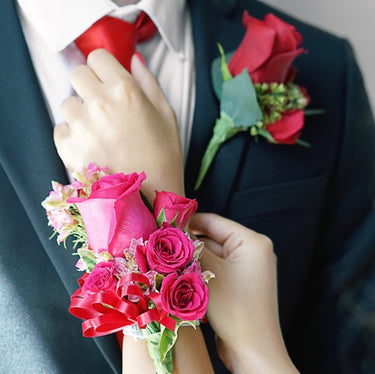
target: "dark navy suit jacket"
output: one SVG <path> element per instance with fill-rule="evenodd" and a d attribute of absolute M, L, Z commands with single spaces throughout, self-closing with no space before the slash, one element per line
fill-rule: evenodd
<path fill-rule="evenodd" d="M 278 257 L 280 318 L 287 346 L 294 361 L 303 373 L 375 373 L 374 315 L 375 303 L 375 217 L 373 213 L 375 128 L 360 74 L 350 47 L 347 42 L 283 15 L 284 19 L 294 24 L 304 37 L 304 46 L 309 52 L 297 59 L 297 82 L 306 86 L 312 99 L 311 108 L 325 109 L 325 114 L 307 118 L 302 138 L 312 144 L 311 148 L 296 146 L 271 145 L 261 139 L 258 143 L 245 133 L 238 135 L 221 148 L 200 190 L 194 193 L 192 187 L 218 111 L 218 104 L 212 89 L 210 77 L 210 63 L 218 55 L 217 42 L 221 42 L 226 51 L 235 50 L 244 33 L 240 20 L 244 9 L 260 18 L 272 9 L 256 1 L 216 1 L 216 7 L 208 1 L 190 0 L 197 70 L 197 97 L 192 138 L 186 170 L 187 195 L 198 199 L 201 211 L 212 211 L 222 214 L 271 237 Z M 68 314 L 69 295 L 76 289 L 75 259 L 49 238 L 51 232 L 40 204 L 49 191 L 51 179 L 67 182 L 64 168 L 56 153 L 52 139 L 52 126 L 19 24 L 13 0 L 2 0 L 0 4 L 1 23 L 0 28 L 0 232 L 0 369 L 1 373 L 45 372 L 66 373 L 120 373 L 121 361 L 120 351 L 114 338 L 85 339 L 81 337 L 80 322 Z M 204 327 L 217 374 L 226 372 L 215 355 L 212 331 Z"/>

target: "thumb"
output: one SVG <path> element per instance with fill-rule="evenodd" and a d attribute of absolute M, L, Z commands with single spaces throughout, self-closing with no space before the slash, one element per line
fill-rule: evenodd
<path fill-rule="evenodd" d="M 221 258 L 217 256 L 214 252 L 209 249 L 209 246 L 207 246 L 207 242 L 205 239 L 205 247 L 199 260 L 201 264 L 203 272 L 204 271 L 209 270 L 216 274 L 221 272 L 222 267 L 224 266 L 225 261 Z"/>

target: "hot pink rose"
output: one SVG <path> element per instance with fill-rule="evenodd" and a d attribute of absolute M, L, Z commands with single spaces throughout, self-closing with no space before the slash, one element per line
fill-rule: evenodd
<path fill-rule="evenodd" d="M 167 312 L 183 320 L 192 321 L 198 319 L 202 319 L 206 313 L 208 301 L 208 289 L 201 276 L 196 273 L 190 273 L 179 276 L 175 273 L 173 273 L 168 275 L 164 278 L 160 292 L 161 294 L 162 306 Z"/>
<path fill-rule="evenodd" d="M 68 202 L 76 204 L 84 222 L 89 243 L 92 249 L 98 251 L 102 249 L 107 249 L 113 256 L 118 257 L 123 256 L 123 250 L 129 246 L 132 238 L 140 238 L 147 239 L 150 234 L 158 228 L 152 214 L 147 208 L 143 202 L 139 193 L 142 181 L 146 178 L 144 173 L 139 174 L 135 173 L 126 175 L 119 173 L 106 176 L 93 183 L 90 196 L 87 198 L 71 198 Z"/>
<path fill-rule="evenodd" d="M 262 21 L 252 17 L 246 12 L 243 14 L 243 25 L 246 29 L 245 35 L 240 45 L 230 60 L 228 66 L 231 73 L 234 77 L 239 74 L 246 68 L 250 75 L 253 82 L 268 83 L 275 82 L 280 83 L 284 83 L 293 79 L 295 72 L 292 64 L 295 58 L 305 51 L 304 49 L 299 47 L 302 42 L 302 36 L 294 27 L 272 14 L 267 14 Z"/>
<path fill-rule="evenodd" d="M 197 209 L 198 205 L 196 200 L 189 199 L 171 192 L 164 192 L 166 191 L 158 192 L 157 190 L 156 195 L 154 202 L 154 215 L 156 219 L 164 207 L 164 209 L 167 222 L 171 223 L 176 216 L 175 226 L 182 229 L 186 227 L 191 217 Z"/>
<path fill-rule="evenodd" d="M 304 115 L 303 110 L 297 110 L 295 111 L 284 112 L 281 119 L 271 124 L 267 125 L 267 130 L 272 136 L 275 141 L 282 144 L 295 144 L 301 133 L 302 129 L 304 125 Z"/>
<path fill-rule="evenodd" d="M 101 291 L 105 291 L 116 287 L 117 282 L 117 278 L 115 276 L 115 265 L 110 261 L 108 262 L 103 262 L 99 263 L 94 267 L 92 271 L 84 280 L 82 287 L 81 287 L 83 291 L 96 293 Z"/>
<path fill-rule="evenodd" d="M 192 242 L 185 234 L 182 230 L 173 227 L 166 223 L 165 222 L 161 228 L 150 235 L 146 246 L 138 246 L 135 255 L 136 261 L 140 271 L 144 273 L 150 270 L 154 270 L 159 273 L 166 274 L 184 269 L 193 258 L 194 246 Z"/>

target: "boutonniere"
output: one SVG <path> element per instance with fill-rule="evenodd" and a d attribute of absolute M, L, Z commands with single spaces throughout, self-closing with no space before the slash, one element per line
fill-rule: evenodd
<path fill-rule="evenodd" d="M 203 158 L 195 186 L 195 191 L 199 188 L 217 152 L 222 144 L 240 132 L 246 131 L 256 139 L 263 137 L 269 142 L 277 144 L 299 144 L 305 146 L 310 146 L 299 138 L 304 124 L 304 109 L 310 100 L 306 90 L 293 82 L 297 71 L 292 64 L 296 57 L 307 51 L 301 47 L 302 41 L 302 36 L 294 27 L 272 14 L 266 15 L 263 20 L 259 20 L 244 12 L 242 23 L 246 30 L 244 38 L 235 52 L 226 55 L 221 45 L 218 45 L 221 56 L 213 62 L 211 70 L 214 90 L 220 102 L 220 116 L 216 121 L 213 131 L 213 135 L 209 143 Z"/>

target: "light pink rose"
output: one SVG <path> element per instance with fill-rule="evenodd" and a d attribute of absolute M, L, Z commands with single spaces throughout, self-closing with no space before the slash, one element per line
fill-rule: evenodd
<path fill-rule="evenodd" d="M 117 173 L 103 177 L 96 182 L 92 184 L 91 193 L 88 198 L 72 198 L 67 202 L 76 204 L 76 205 L 82 217 L 90 246 L 94 251 L 98 251 L 104 248 L 115 257 L 123 257 L 123 250 L 129 246 L 132 238 L 140 238 L 147 239 L 150 234 L 158 228 L 152 214 L 145 205 L 142 200 L 140 194 L 141 183 L 146 177 L 144 173 L 139 174 L 135 173 L 125 175 L 121 173 Z"/>
<path fill-rule="evenodd" d="M 104 291 L 115 288 L 117 283 L 117 279 L 115 276 L 115 265 L 110 261 L 108 262 L 103 262 L 96 264 L 92 271 L 84 280 L 82 287 L 81 287 L 83 291 L 96 293 L 102 291 Z"/>
<path fill-rule="evenodd" d="M 138 246 L 135 255 L 138 267 L 143 274 L 149 270 L 154 270 L 159 273 L 166 274 L 177 271 L 183 270 L 189 263 L 192 260 L 195 247 L 190 239 L 186 237 L 185 233 L 181 230 L 173 227 L 165 222 L 161 228 L 150 235 L 148 243 L 144 246 Z"/>
<path fill-rule="evenodd" d="M 166 219 L 169 224 L 176 218 L 175 222 L 175 226 L 182 229 L 186 227 L 192 215 L 196 212 L 198 205 L 196 200 L 189 199 L 171 192 L 164 192 L 166 191 L 158 192 L 157 190 L 156 195 L 154 202 L 154 215 L 156 219 L 164 207 Z"/>
<path fill-rule="evenodd" d="M 202 278 L 199 274 L 193 272 L 179 276 L 175 273 L 169 274 L 164 278 L 160 292 L 161 296 L 162 306 L 168 313 L 181 319 L 191 321 L 203 318 L 206 312 L 208 303 L 208 289 Z"/>

